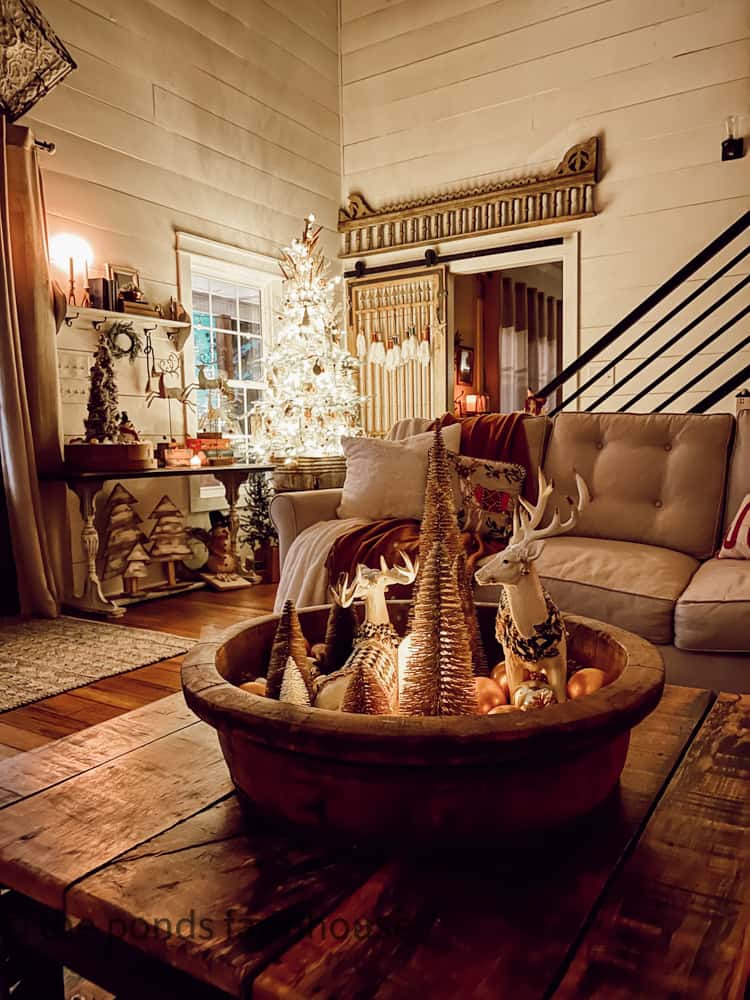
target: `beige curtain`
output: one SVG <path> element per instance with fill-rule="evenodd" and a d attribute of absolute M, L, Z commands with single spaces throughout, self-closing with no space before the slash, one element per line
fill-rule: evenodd
<path fill-rule="evenodd" d="M 58 615 L 65 586 L 64 569 L 68 564 L 69 543 L 65 485 L 58 482 L 37 482 L 37 471 L 43 476 L 58 473 L 63 462 L 53 294 L 49 271 L 44 199 L 33 136 L 27 128 L 7 125 L 3 116 L 0 149 L 0 349 L 0 443 L 4 482 L 22 613 L 53 617 Z"/>

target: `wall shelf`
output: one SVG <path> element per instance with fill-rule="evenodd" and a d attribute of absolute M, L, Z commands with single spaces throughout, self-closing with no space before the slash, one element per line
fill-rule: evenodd
<path fill-rule="evenodd" d="M 177 351 L 181 351 L 192 329 L 191 323 L 178 321 L 157 317 L 135 315 L 113 310 L 104 310 L 93 308 L 74 307 L 69 305 L 65 319 L 66 326 L 82 328 L 89 327 L 96 331 L 104 330 L 107 325 L 116 322 L 132 322 L 134 328 L 140 332 L 159 330 L 165 333 L 169 337 Z"/>

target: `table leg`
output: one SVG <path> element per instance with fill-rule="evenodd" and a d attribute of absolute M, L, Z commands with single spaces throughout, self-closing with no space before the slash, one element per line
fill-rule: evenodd
<path fill-rule="evenodd" d="M 97 571 L 96 562 L 99 546 L 99 538 L 94 519 L 95 508 L 94 503 L 96 496 L 103 486 L 103 480 L 87 480 L 76 482 L 72 487 L 78 496 L 83 524 L 81 538 L 87 561 L 86 578 L 82 593 L 65 602 L 68 607 L 89 613 L 106 615 L 110 617 L 120 617 L 125 613 L 125 609 L 106 597 L 103 593 Z"/>
<path fill-rule="evenodd" d="M 243 567 L 238 544 L 239 521 L 239 514 L 237 508 L 240 488 L 247 478 L 248 472 L 217 467 L 211 470 L 224 487 L 229 510 L 228 515 L 229 522 L 231 551 L 237 568 L 236 572 L 250 583 L 256 584 L 261 582 L 261 577 L 251 569 L 246 571 Z"/>

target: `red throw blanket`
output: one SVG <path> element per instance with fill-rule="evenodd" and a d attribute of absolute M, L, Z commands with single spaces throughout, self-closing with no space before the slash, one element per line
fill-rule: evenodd
<path fill-rule="evenodd" d="M 420 522 L 414 519 L 390 518 L 371 522 L 348 532 L 337 539 L 330 550 L 326 564 L 330 581 L 334 583 L 343 572 L 353 579 L 358 563 L 377 568 L 382 555 L 389 564 L 398 559 L 400 550 L 415 558 L 418 552 Z M 463 455 L 483 459 L 518 463 L 528 470 L 530 462 L 526 438 L 521 425 L 528 415 L 520 412 L 508 414 L 482 414 L 463 419 L 460 450 Z M 500 550 L 501 546 L 497 543 L 489 542 L 472 532 L 464 532 L 462 538 L 470 570 L 484 556 Z M 394 586 L 388 591 L 393 598 L 409 596 L 412 587 Z M 536 497 L 537 483 L 528 480 L 524 485 L 524 495 L 533 501 Z M 440 420 L 440 426 L 448 426 L 458 421 L 450 414 L 446 414 Z"/>

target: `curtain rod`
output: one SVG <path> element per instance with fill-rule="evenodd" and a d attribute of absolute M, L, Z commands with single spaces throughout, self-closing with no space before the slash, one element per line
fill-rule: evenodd
<path fill-rule="evenodd" d="M 36 146 L 52 155 L 56 152 L 56 143 L 39 139 L 34 140 Z"/>

